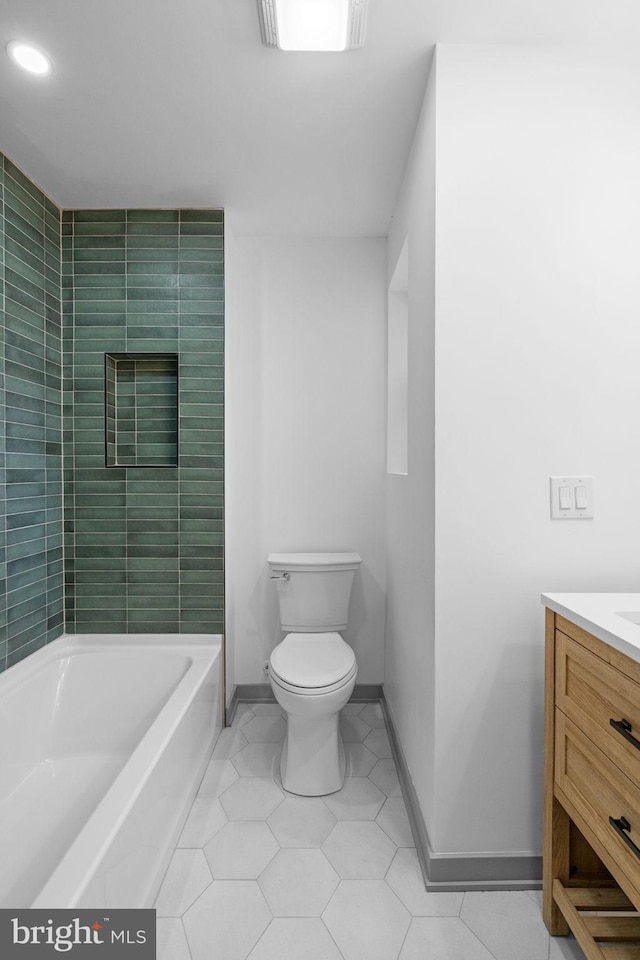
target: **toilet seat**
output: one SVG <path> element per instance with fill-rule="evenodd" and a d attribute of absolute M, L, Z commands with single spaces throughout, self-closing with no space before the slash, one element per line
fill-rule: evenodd
<path fill-rule="evenodd" d="M 270 671 L 272 683 L 291 693 L 297 694 L 304 697 L 311 697 L 331 693 L 337 691 L 346 686 L 348 686 L 357 674 L 357 665 L 354 664 L 353 668 L 348 675 L 333 684 L 321 687 L 301 687 L 284 680 L 270 667 Z"/>
<path fill-rule="evenodd" d="M 301 694 L 327 693 L 339 688 L 349 682 L 358 670 L 353 649 L 336 633 L 310 634 L 293 633 L 286 636 L 284 640 L 273 649 L 270 660 L 270 672 L 276 682 L 286 689 Z"/>

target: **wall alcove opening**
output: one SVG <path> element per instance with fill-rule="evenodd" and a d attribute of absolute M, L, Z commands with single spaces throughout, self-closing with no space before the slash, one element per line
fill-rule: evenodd
<path fill-rule="evenodd" d="M 178 355 L 173 353 L 105 353 L 105 463 L 107 467 L 178 467 Z"/>

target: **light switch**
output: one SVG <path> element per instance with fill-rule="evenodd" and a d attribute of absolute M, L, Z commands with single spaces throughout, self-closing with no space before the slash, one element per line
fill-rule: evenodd
<path fill-rule="evenodd" d="M 585 475 L 573 477 L 561 476 L 550 478 L 550 503 L 552 519 L 590 519 L 594 517 L 593 494 L 593 478 Z"/>
<path fill-rule="evenodd" d="M 561 510 L 566 510 L 570 509 L 572 505 L 571 496 L 571 489 L 568 485 L 564 485 L 559 487 L 559 505 Z"/>
<path fill-rule="evenodd" d="M 575 506 L 577 510 L 586 510 L 588 507 L 587 487 L 583 485 L 577 485 L 575 488 Z"/>

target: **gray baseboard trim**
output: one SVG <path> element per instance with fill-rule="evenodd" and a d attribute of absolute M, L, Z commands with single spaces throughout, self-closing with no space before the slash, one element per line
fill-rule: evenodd
<path fill-rule="evenodd" d="M 226 716 L 225 725 L 230 727 L 233 722 L 239 703 L 276 703 L 270 684 L 266 683 L 261 684 L 235 684 L 231 697 L 226 709 Z"/>
<path fill-rule="evenodd" d="M 260 684 L 236 684 L 226 710 L 226 727 L 231 725 L 239 703 L 275 703 L 276 700 L 269 683 Z M 382 700 L 382 684 L 356 684 L 349 702 L 365 702 Z"/>
<path fill-rule="evenodd" d="M 349 702 L 360 702 L 381 701 L 383 694 L 383 689 L 381 684 L 356 684 L 353 692 L 350 698 Z"/>
<path fill-rule="evenodd" d="M 440 855 L 433 853 L 416 793 L 390 707 L 385 698 L 383 689 L 381 703 L 391 747 L 424 881 L 428 891 L 519 890 L 541 888 L 542 858 L 535 856 Z"/>

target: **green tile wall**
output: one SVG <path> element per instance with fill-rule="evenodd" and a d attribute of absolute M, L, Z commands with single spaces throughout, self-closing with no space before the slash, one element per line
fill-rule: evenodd
<path fill-rule="evenodd" d="M 0 154 L 0 497 L 0 672 L 61 634 L 65 625 L 68 632 L 223 632 L 223 216 L 222 211 L 61 211 L 7 158 Z M 179 408 L 178 466 L 105 466 L 104 365 L 105 353 L 156 354 L 178 356 Z M 146 400 L 143 395 L 167 389 L 167 366 L 156 384 L 143 383 L 149 368 L 136 375 L 135 364 L 131 371 L 141 388 L 136 403 L 157 407 L 148 421 L 152 433 L 133 437 L 136 462 L 153 446 L 171 444 L 164 400 Z M 165 447 L 158 462 L 167 462 Z"/>
<path fill-rule="evenodd" d="M 223 211 L 65 211 L 63 223 L 65 543 L 66 629 L 71 632 L 223 632 Z M 129 353 L 179 354 L 179 465 L 175 467 L 105 467 L 103 388 L 105 354 Z"/>
<path fill-rule="evenodd" d="M 61 397 L 60 211 L 9 159 L 0 154 L 0 409 L 0 454 L 2 517 L 0 524 L 0 672 L 62 633 L 63 625 Z"/>

